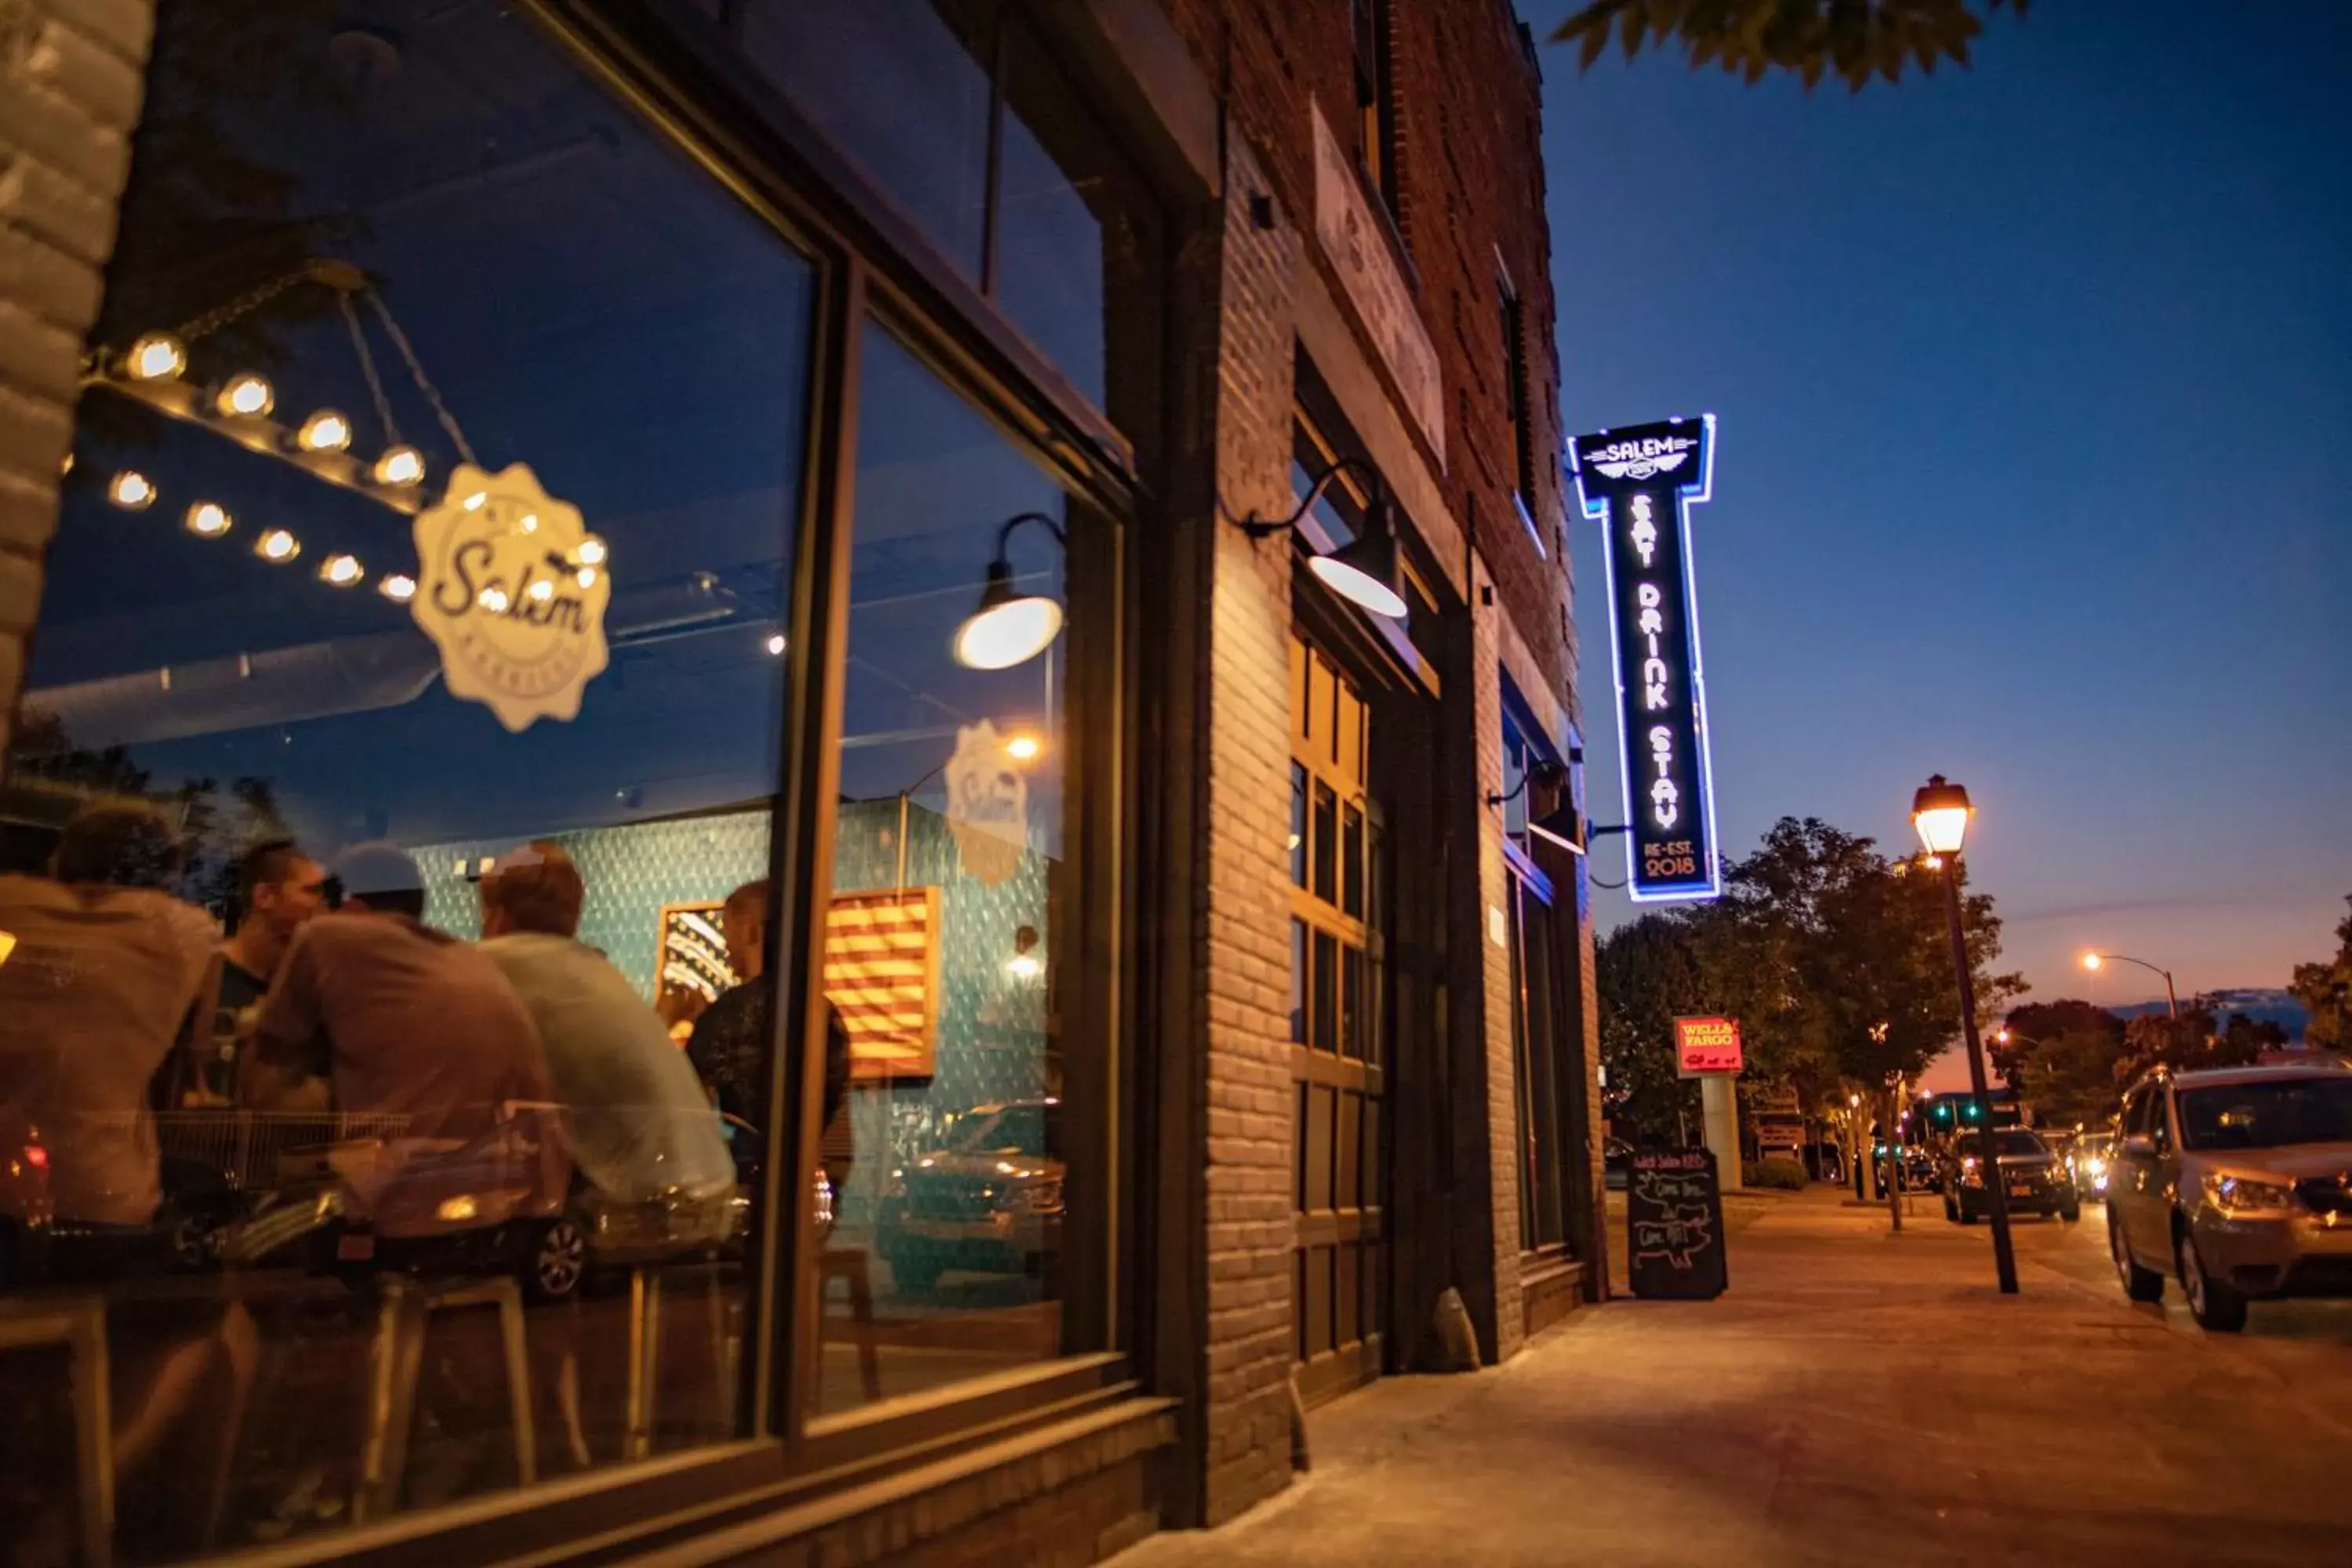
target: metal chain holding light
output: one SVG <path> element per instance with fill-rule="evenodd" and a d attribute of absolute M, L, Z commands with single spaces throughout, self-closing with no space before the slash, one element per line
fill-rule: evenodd
<path fill-rule="evenodd" d="M 1351 468 L 1364 476 L 1370 497 L 1363 531 L 1350 542 L 1329 553 L 1311 556 L 1307 567 L 1332 591 L 1369 612 L 1389 619 L 1402 619 L 1407 616 L 1391 504 L 1385 483 L 1377 468 L 1360 458 L 1343 457 L 1333 461 L 1313 482 L 1290 516 L 1278 521 L 1262 520 L 1254 512 L 1243 518 L 1229 518 L 1251 538 L 1260 539 L 1294 531 L 1337 477 Z"/>

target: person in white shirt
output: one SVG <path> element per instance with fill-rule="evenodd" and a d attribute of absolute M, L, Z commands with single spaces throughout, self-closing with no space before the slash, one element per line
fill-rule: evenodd
<path fill-rule="evenodd" d="M 618 1203 L 638 1203 L 672 1195 L 703 1198 L 731 1190 L 736 1175 L 717 1113 L 688 1060 L 654 1009 L 603 952 L 577 940 L 585 887 L 574 862 L 558 844 L 535 841 L 502 857 L 480 882 L 484 939 L 479 949 L 506 975 L 537 1024 L 558 1098 L 567 1110 L 576 1168 L 600 1193 Z"/>

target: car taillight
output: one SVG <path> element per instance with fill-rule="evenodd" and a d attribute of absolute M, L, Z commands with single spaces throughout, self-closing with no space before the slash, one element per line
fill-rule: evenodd
<path fill-rule="evenodd" d="M 49 1157 L 45 1147 L 37 1144 L 27 1144 L 23 1151 L 26 1163 L 36 1169 L 46 1171 L 49 1165 Z"/>

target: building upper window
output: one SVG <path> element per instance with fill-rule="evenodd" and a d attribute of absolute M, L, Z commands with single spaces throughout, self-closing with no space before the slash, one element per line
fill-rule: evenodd
<path fill-rule="evenodd" d="M 1137 258 L 1142 218 L 1132 184 L 1105 133 L 1009 4 L 953 5 L 925 0 L 726 0 L 716 7 L 751 64 L 778 86 L 1085 396 L 1107 409 L 1110 275 Z"/>
<path fill-rule="evenodd" d="M 1351 26 L 1359 159 L 1373 188 L 1378 191 L 1392 216 L 1400 210 L 1392 55 L 1391 0 L 1351 0 Z"/>

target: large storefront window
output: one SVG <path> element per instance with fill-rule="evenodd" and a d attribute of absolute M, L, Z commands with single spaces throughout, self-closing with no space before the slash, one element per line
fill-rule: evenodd
<path fill-rule="evenodd" d="M 814 285 L 810 266 L 506 7 L 215 7 L 165 5 L 152 77 L 5 789 L 0 906 L 0 1521 L 35 1561 L 67 1561 L 110 1479 L 116 1561 L 152 1562 L 277 1541 L 740 1435 L 754 1298 L 742 1261 L 771 1138 L 766 1017 L 771 801 L 776 795 Z M 1018 919 L 1045 932 L 1038 837 L 1001 885 L 1041 890 Z M 1041 1101 L 1041 1068 L 959 1098 Z M 920 550 L 934 519 L 918 515 L 877 551 Z M 915 698 L 922 684 L 878 645 L 870 656 Z M 1037 1026 L 1000 1000 L 1003 1047 Z"/>
<path fill-rule="evenodd" d="M 1068 741 L 1066 637 L 1002 668 L 974 668 L 958 634 L 994 560 L 1003 559 L 1019 595 L 1066 604 L 1066 542 L 1075 519 L 1059 488 L 961 401 L 885 329 L 865 332 L 833 910 L 824 985 L 850 1044 L 848 1108 L 828 1132 L 824 1159 L 840 1191 L 825 1251 L 819 1413 L 887 1399 L 1061 1354 L 1066 1190 L 1104 1173 L 1071 1168 L 1059 1004 L 1073 869 L 1064 825 Z"/>

